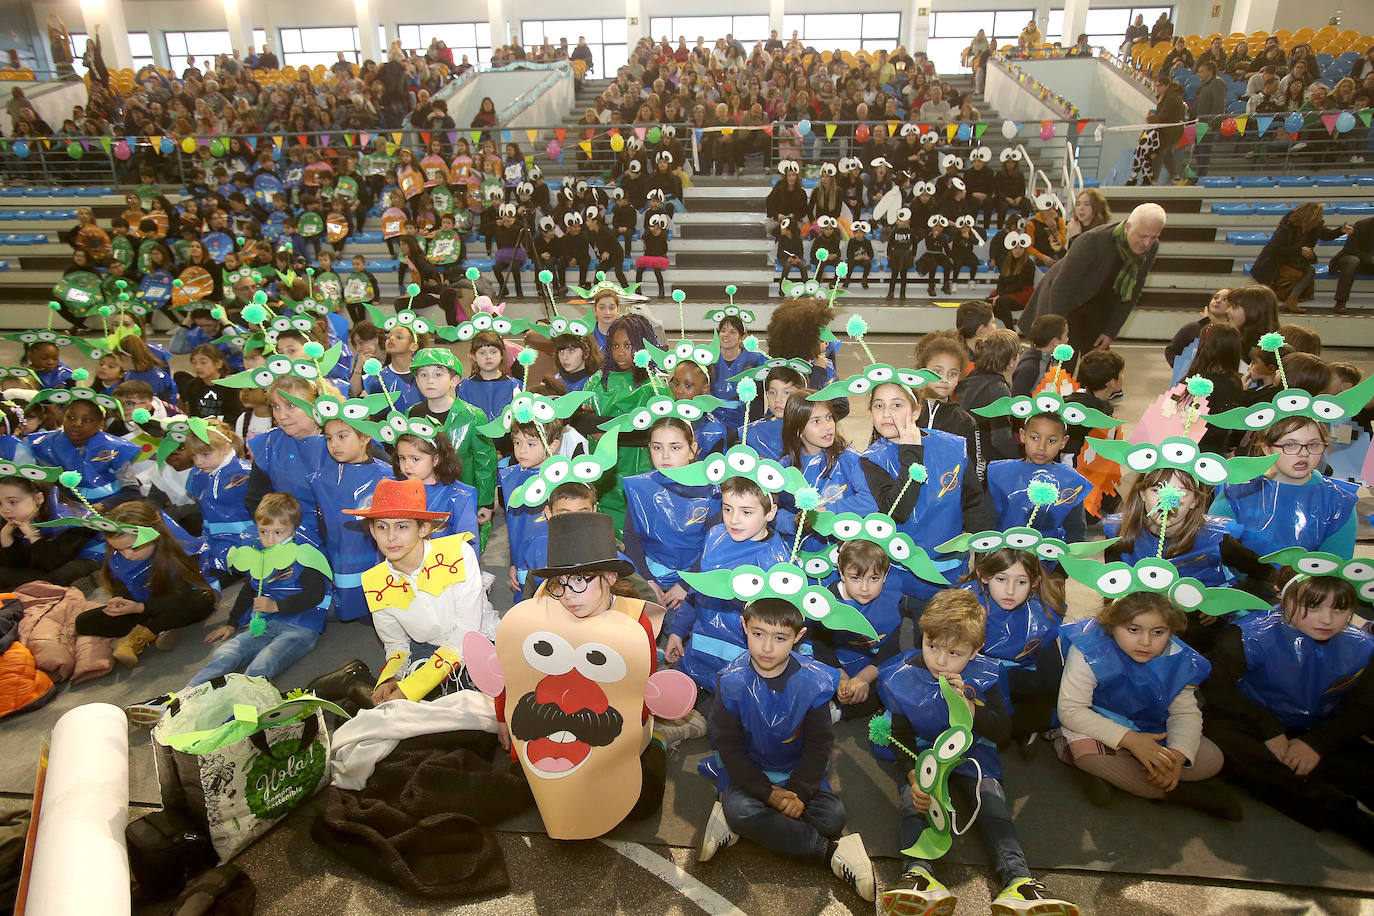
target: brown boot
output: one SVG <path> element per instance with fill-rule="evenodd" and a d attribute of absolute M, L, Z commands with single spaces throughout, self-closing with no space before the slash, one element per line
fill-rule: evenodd
<path fill-rule="evenodd" d="M 137 625 L 125 636 L 116 643 L 112 653 L 114 660 L 127 667 L 137 666 L 139 654 L 150 644 L 156 640 L 157 635 L 143 625 Z"/>
<path fill-rule="evenodd" d="M 1294 294 L 1285 299 L 1280 305 L 1279 310 L 1284 313 L 1299 314 L 1305 313 L 1305 308 L 1298 304 L 1297 296 Z"/>
<path fill-rule="evenodd" d="M 169 651 L 177 647 L 180 641 L 180 629 L 170 629 L 157 634 L 154 644 L 155 648 L 162 651 Z"/>
<path fill-rule="evenodd" d="M 1346 301 L 1341 300 L 1337 300 L 1334 302 L 1333 311 L 1336 313 L 1343 313 L 1346 309 Z"/>

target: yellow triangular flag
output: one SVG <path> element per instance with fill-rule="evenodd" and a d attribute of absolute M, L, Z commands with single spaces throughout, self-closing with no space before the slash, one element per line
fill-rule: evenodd
<path fill-rule="evenodd" d="M 896 137 L 900 121 L 894 120 L 889 120 L 887 123 L 889 137 Z"/>
<path fill-rule="evenodd" d="M 1243 134 L 1249 119 L 1249 115 L 1241 115 L 1234 119 L 1237 126 L 1238 132 Z"/>
<path fill-rule="evenodd" d="M 275 136 L 272 138 L 274 144 L 278 147 L 282 146 L 283 140 L 283 136 Z"/>
<path fill-rule="evenodd" d="M 946 124 L 947 138 L 947 142 L 951 142 L 957 132 L 958 126 L 957 124 Z"/>
<path fill-rule="evenodd" d="M 526 132 L 528 138 L 531 145 L 536 144 L 539 133 L 537 129 L 527 129 Z"/>
<path fill-rule="evenodd" d="M 838 125 L 832 123 L 825 124 L 825 130 L 827 139 L 832 141 Z"/>
<path fill-rule="evenodd" d="M 402 132 L 393 132 L 392 135 L 393 140 L 398 147 L 402 144 Z"/>
<path fill-rule="evenodd" d="M 589 141 L 581 141 L 578 145 L 589 159 L 592 155 L 592 143 Z"/>

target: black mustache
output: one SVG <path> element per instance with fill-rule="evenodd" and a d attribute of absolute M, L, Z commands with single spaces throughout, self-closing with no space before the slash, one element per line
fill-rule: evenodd
<path fill-rule="evenodd" d="M 511 735 L 521 740 L 532 741 L 565 730 L 571 733 L 579 740 L 593 747 L 607 746 L 619 736 L 624 725 L 623 717 L 615 707 L 610 707 L 603 713 L 596 713 L 586 708 L 570 714 L 565 712 L 553 703 L 538 703 L 532 691 L 518 701 L 510 720 Z"/>

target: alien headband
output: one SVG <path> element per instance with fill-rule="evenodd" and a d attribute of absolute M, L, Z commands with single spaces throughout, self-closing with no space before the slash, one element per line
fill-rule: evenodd
<path fill-rule="evenodd" d="M 809 584 L 806 573 L 800 568 L 790 563 L 778 563 L 766 570 L 756 566 L 746 565 L 703 573 L 683 573 L 682 578 L 691 587 L 702 594 L 721 599 L 732 599 L 748 602 L 762 598 L 779 598 L 792 604 L 807 618 L 823 622 L 830 629 L 850 632 L 876 640 L 877 634 L 872 625 L 858 610 L 841 602 L 826 588 Z"/>
<path fill-rule="evenodd" d="M 123 416 L 122 406 L 118 400 L 108 395 L 96 393 L 93 389 L 80 387 L 69 389 L 42 389 L 30 401 L 31 405 L 47 402 L 59 406 L 65 406 L 82 401 L 93 403 L 103 413 L 113 412 L 117 415 Z"/>
<path fill-rule="evenodd" d="M 56 483 L 63 472 L 63 468 L 7 462 L 0 462 L 0 478 L 19 477 L 37 483 Z"/>
<path fill-rule="evenodd" d="M 1002 397 L 987 406 L 973 409 L 972 413 L 987 418 L 1014 417 L 1023 421 L 1039 414 L 1053 414 L 1069 425 L 1091 428 L 1113 428 L 1123 425 L 1124 421 L 1113 418 L 1093 408 L 1066 401 L 1058 395 L 1048 390 L 1032 396 Z"/>
<path fill-rule="evenodd" d="M 337 363 L 342 349 L 341 344 L 336 344 L 324 352 L 317 342 L 313 341 L 306 344 L 306 353 L 321 352 L 319 359 L 312 358 L 292 359 L 280 354 L 275 355 L 268 359 L 264 365 L 253 369 L 247 369 L 226 378 L 215 380 L 216 385 L 229 388 L 266 388 L 279 378 L 290 376 L 313 382 L 325 377 Z"/>
<path fill-rule="evenodd" d="M 574 414 L 578 408 L 594 397 L 590 391 L 580 390 L 552 398 L 523 391 L 516 395 L 496 419 L 477 427 L 478 432 L 493 440 L 509 432 L 514 422 L 524 423 L 529 422 L 547 423 L 554 419 L 566 420 Z"/>
<path fill-rule="evenodd" d="M 1201 451 L 1192 439 L 1185 437 L 1168 437 L 1158 444 L 1147 443 L 1136 445 L 1124 440 L 1111 440 L 1089 437 L 1087 442 L 1096 452 L 1127 469 L 1143 474 L 1162 468 L 1171 468 L 1188 474 L 1200 482 L 1212 486 L 1230 483 L 1246 482 L 1264 474 L 1278 459 L 1278 455 L 1263 457 L 1238 457 L 1227 459 L 1215 453 Z"/>
<path fill-rule="evenodd" d="M 313 404 L 284 390 L 279 393 L 290 403 L 307 413 L 315 423 L 322 426 L 327 420 L 338 419 L 361 432 L 371 435 L 371 431 L 358 424 L 372 425 L 365 423 L 369 417 L 386 408 L 389 403 L 385 395 L 380 393 L 367 394 L 357 398 L 341 399 L 328 394 L 320 394 Z"/>
<path fill-rule="evenodd" d="M 1185 611 L 1196 611 L 1213 617 L 1237 612 L 1266 610 L 1270 607 L 1265 601 L 1239 589 L 1206 586 L 1195 578 L 1180 577 L 1178 570 L 1170 561 L 1155 557 L 1145 557 L 1133 565 L 1120 561 L 1106 563 L 1080 558 L 1066 553 L 1060 560 L 1062 567 L 1072 578 L 1112 600 L 1138 592 L 1152 592 L 1162 594 Z"/>
<path fill-rule="evenodd" d="M 441 339 L 447 342 L 464 341 L 471 340 L 478 332 L 490 330 L 501 336 L 522 333 L 532 327 L 528 319 L 511 319 L 483 312 L 476 315 L 472 318 L 455 326 L 441 326 L 435 329 L 435 334 Z"/>
<path fill-rule="evenodd" d="M 618 431 L 611 431 L 604 434 L 592 452 L 572 459 L 559 455 L 550 456 L 540 466 L 538 472 L 514 491 L 509 504 L 513 508 L 541 506 L 558 485 L 570 481 L 593 484 L 616 464 Z"/>
<path fill-rule="evenodd" d="M 560 316 L 553 318 L 548 325 L 530 325 L 530 330 L 546 338 L 552 338 L 565 335 L 584 337 L 591 334 L 596 323 L 593 311 L 589 308 L 582 316 L 571 318 Z"/>
<path fill-rule="evenodd" d="M 637 431 L 647 430 L 659 420 L 674 417 L 691 424 L 702 418 L 708 411 L 727 406 L 725 402 L 711 395 L 702 395 L 689 400 L 675 400 L 668 396 L 658 396 L 653 398 L 643 407 L 632 413 L 613 418 L 603 423 L 600 428 L 604 430 Z"/>
<path fill-rule="evenodd" d="M 398 325 L 409 329 L 415 337 L 431 333 L 435 330 L 428 320 L 420 316 L 410 309 L 401 310 L 390 316 L 386 315 L 381 309 L 374 305 L 366 304 L 367 311 L 376 325 L 385 331 L 389 331 Z"/>
<path fill-rule="evenodd" d="M 1102 551 L 1116 542 L 1118 537 L 1088 542 L 1068 543 L 1060 539 L 1046 536 L 1033 527 L 1013 527 L 1002 531 L 992 530 L 961 534 L 935 547 L 939 553 L 971 551 L 977 553 L 989 553 L 1004 548 L 1031 551 L 1040 559 L 1057 562 L 1065 556 L 1082 557 Z"/>
<path fill-rule="evenodd" d="M 949 585 L 948 580 L 937 568 L 923 549 L 915 544 L 909 535 L 898 530 L 897 524 L 890 516 L 875 512 L 863 517 L 853 513 L 816 512 L 812 518 L 812 527 L 819 534 L 845 542 L 853 540 L 864 540 L 881 546 L 892 561 L 902 566 L 921 579 L 939 585 Z M 816 578 L 828 576 L 837 565 L 839 544 L 825 550 L 805 555 L 802 566 L 808 574 Z M 830 567 L 822 570 L 822 562 Z"/>
<path fill-rule="evenodd" d="M 714 453 L 701 460 L 682 467 L 662 470 L 663 474 L 676 482 L 689 486 L 716 485 L 731 477 L 743 477 L 753 481 L 768 493 L 774 495 L 785 490 L 794 492 L 808 485 L 804 476 L 796 468 L 783 466 L 771 459 L 761 458 L 755 450 L 746 445 L 736 445 L 724 453 Z"/>
<path fill-rule="evenodd" d="M 710 311 L 705 317 L 713 324 L 719 324 L 725 317 L 738 317 L 746 326 L 755 320 L 755 314 L 750 310 L 733 305 Z"/>
<path fill-rule="evenodd" d="M 1314 577 L 1327 577 L 1340 578 L 1355 588 L 1361 600 L 1367 603 L 1374 603 L 1374 561 L 1362 558 L 1347 560 L 1334 553 L 1307 551 L 1297 547 L 1288 547 L 1261 557 L 1262 562 L 1280 564 L 1291 567 L 1297 574 L 1292 581 Z"/>
<path fill-rule="evenodd" d="M 640 302 L 647 301 L 647 297 L 635 292 L 641 284 L 637 283 L 623 288 L 610 280 L 603 278 L 589 288 L 584 288 L 573 285 L 568 286 L 570 290 L 582 299 L 593 302 L 599 294 L 606 291 L 612 291 L 621 299 Z"/>
<path fill-rule="evenodd" d="M 804 379 L 809 377 L 814 368 L 810 362 L 799 358 L 783 358 L 779 357 L 767 359 L 762 365 L 745 370 L 727 379 L 728 383 L 736 383 L 746 378 L 761 383 L 771 370 L 778 368 L 788 368 L 798 373 Z"/>
<path fill-rule="evenodd" d="M 680 362 L 691 362 L 696 364 L 709 374 L 711 368 L 719 358 L 720 350 L 718 332 L 714 332 L 711 344 L 694 344 L 691 340 L 685 339 L 679 340 L 671 350 L 665 351 L 646 341 L 643 348 L 648 352 L 650 360 L 666 373 L 671 373 Z"/>
<path fill-rule="evenodd" d="M 78 488 L 82 480 L 81 474 L 73 469 L 60 472 L 58 479 L 59 483 L 73 493 L 87 509 L 89 514 L 83 517 L 72 516 L 34 524 L 35 528 L 57 528 L 80 527 L 108 536 L 115 535 L 132 535 L 135 539 L 132 547 L 140 547 L 158 538 L 158 532 L 150 527 L 117 523 L 99 514 Z"/>

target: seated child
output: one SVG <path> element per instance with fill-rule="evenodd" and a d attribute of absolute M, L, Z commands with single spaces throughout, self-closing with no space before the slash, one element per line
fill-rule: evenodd
<path fill-rule="evenodd" d="M 1078 510 L 1091 487 L 1085 477 L 1057 459 L 1068 438 L 1068 425 L 1058 414 L 1040 413 L 1027 419 L 1019 435 L 1025 457 L 1021 460 L 1000 460 L 988 462 L 986 473 L 989 500 L 994 507 L 1000 529 L 1029 525 L 1049 537 L 1064 539 L 1066 519 Z M 1038 482 L 1053 483 L 1059 495 L 1051 505 L 1037 506 L 1030 498 L 1031 488 Z"/>
<path fill-rule="evenodd" d="M 431 541 L 430 536 L 448 516 L 427 510 L 424 486 L 417 480 L 398 481 L 385 479 L 378 482 L 368 507 L 343 511 L 364 519 L 368 531 L 385 560 L 362 574 L 362 589 L 386 658 L 372 698 L 375 705 L 397 699 L 419 700 L 472 686 L 458 654 L 466 633 L 477 630 L 489 639 L 494 637 L 498 618 L 486 596 L 480 564 L 469 531 Z"/>
<path fill-rule="evenodd" d="M 459 462 L 446 435 L 440 430 L 432 440 L 412 433 L 401 434 L 395 442 L 392 466 L 397 480 L 420 479 L 425 485 L 428 505 L 431 510 L 447 513 L 449 517 L 445 525 L 435 533 L 441 537 L 468 530 L 480 543 L 478 518 L 476 510 L 477 490 L 459 479 Z"/>
<path fill-rule="evenodd" d="M 984 612 L 971 592 L 944 589 L 930 599 L 920 619 L 921 650 L 884 675 L 879 689 L 892 716 L 892 740 L 907 783 L 901 790 L 899 849 L 910 849 L 930 826 L 925 817 L 935 798 L 919 787 L 914 757 L 906 756 L 929 748 L 951 724 L 938 679 L 943 676 L 953 689 L 962 693 L 972 715 L 974 741 L 964 755 L 969 759 L 949 774 L 948 791 L 959 811 L 979 810 L 974 826 L 980 835 L 1004 889 L 993 902 L 992 912 L 1001 916 L 1039 912 L 1078 916 L 1078 906 L 1055 898 L 1031 875 L 1007 806 L 996 744 L 1009 738 L 1010 720 L 999 689 L 1000 665 L 979 652 L 984 640 Z M 905 872 L 895 885 L 882 893 L 882 910 L 889 913 L 953 912 L 952 893 L 932 875 L 932 863 L 907 857 Z"/>
<path fill-rule="evenodd" d="M 1195 807 L 1231 821 L 1242 818 L 1238 802 L 1220 787 L 1202 783 L 1221 771 L 1222 754 L 1213 742 L 1202 736 L 1202 716 L 1194 691 L 1212 669 L 1203 657 L 1172 635 L 1187 625 L 1184 613 L 1163 595 L 1140 591 L 1118 599 L 1093 618 L 1076 620 L 1061 627 L 1060 640 L 1067 650 L 1058 702 L 1061 735 L 1054 743 L 1061 759 L 1085 776 L 1090 800 L 1103 805 L 1112 797 L 1108 783 L 1136 796 Z"/>
<path fill-rule="evenodd" d="M 721 670 L 710 717 L 711 743 L 720 762 L 720 797 L 712 809 L 698 857 L 704 862 L 742 836 L 779 854 L 827 865 L 865 900 L 873 900 L 875 888 L 872 866 L 859 834 L 840 835 L 845 822 L 844 804 L 827 786 L 825 775 L 834 741 L 828 704 L 837 684 L 836 671 L 793 651 L 806 632 L 802 613 L 787 600 L 769 597 L 749 602 L 741 615 L 748 650 Z"/>
<path fill-rule="evenodd" d="M 60 358 L 60 352 L 57 344 L 47 341 L 40 341 L 29 346 L 23 357 L 36 375 L 43 388 L 68 388 L 73 386 L 73 371 Z"/>
<path fill-rule="evenodd" d="M 186 490 L 200 506 L 203 539 L 206 545 L 200 556 L 201 571 L 209 580 L 218 580 L 222 585 L 233 575 L 228 564 L 228 553 L 234 546 L 252 544 L 256 514 L 250 514 L 244 501 L 253 466 L 241 456 L 242 443 L 221 419 L 208 422 L 208 442 L 190 433 L 180 449 L 190 455 L 195 466 L 188 477 Z M 300 511 L 297 503 L 295 515 L 299 518 Z"/>
<path fill-rule="evenodd" d="M 1067 341 L 1067 320 L 1060 314 L 1046 314 L 1036 318 L 1032 323 L 1029 335 L 1031 344 L 1021 355 L 1012 374 L 1011 391 L 1013 396 L 1030 396 L 1044 378 L 1052 360 L 1051 354 L 1054 349 Z"/>
<path fill-rule="evenodd" d="M 508 584 L 514 594 L 520 594 L 529 568 L 518 565 L 523 561 L 522 546 L 529 540 L 532 522 L 542 513 L 538 507 L 527 506 L 516 508 L 510 507 L 510 499 L 518 488 L 537 473 L 543 461 L 559 452 L 561 444 L 562 421 L 556 418 L 542 426 L 548 442 L 546 446 L 536 421 L 511 423 L 512 456 L 500 462 L 497 472 L 507 530 L 510 562 Z"/>
<path fill-rule="evenodd" d="M 92 555 L 103 555 L 103 544 L 98 554 L 92 549 L 93 532 L 83 527 L 39 528 L 35 524 L 71 515 L 71 511 L 54 497 L 51 485 L 25 476 L 17 472 L 0 478 L 0 590 L 9 591 L 25 583 L 40 580 L 67 587 L 94 573 L 100 564 Z"/>
<path fill-rule="evenodd" d="M 495 498 L 495 482 L 498 456 L 490 440 L 476 431 L 487 420 L 479 409 L 456 397 L 456 388 L 461 378 L 461 365 L 449 349 L 443 348 L 427 348 L 418 352 L 410 365 L 420 399 L 407 413 L 410 417 L 428 420 L 441 427 L 448 436 L 458 460 L 459 480 L 477 490 L 476 515 L 480 525 L 492 519 Z"/>
<path fill-rule="evenodd" d="M 29 438 L 29 444 L 35 457 L 41 464 L 80 472 L 82 479 L 76 490 L 84 499 L 104 508 L 138 497 L 138 491 L 132 485 L 132 473 L 126 475 L 127 467 L 137 459 L 141 450 L 138 445 L 105 432 L 103 428 L 106 420 L 105 409 L 94 400 L 72 400 L 61 414 L 61 428 L 39 433 Z"/>

